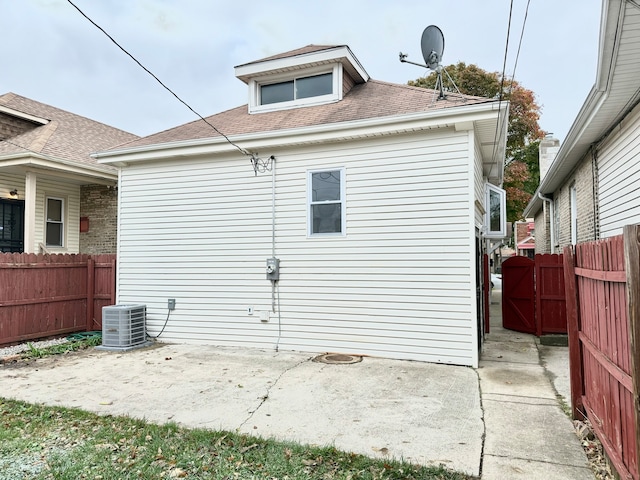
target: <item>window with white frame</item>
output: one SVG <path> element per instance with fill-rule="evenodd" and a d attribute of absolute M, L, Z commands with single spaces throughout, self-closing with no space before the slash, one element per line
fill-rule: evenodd
<path fill-rule="evenodd" d="M 342 74 L 341 65 L 338 64 L 330 67 L 319 67 L 306 71 L 304 75 L 300 73 L 296 75 L 289 74 L 271 75 L 253 80 L 250 84 L 250 113 L 255 113 L 300 107 L 334 102 L 341 99 L 341 90 Z"/>
<path fill-rule="evenodd" d="M 486 182 L 485 187 L 485 238 L 501 239 L 507 237 L 506 224 L 506 192 L 502 189 Z"/>
<path fill-rule="evenodd" d="M 314 97 L 333 94 L 333 74 L 331 72 L 322 74 L 297 78 L 287 81 L 269 84 L 260 85 L 260 104 L 265 105 L 275 103 L 285 102 Z"/>
<path fill-rule="evenodd" d="M 345 235 L 345 201 L 344 168 L 337 169 L 312 171 L 308 171 L 308 215 L 309 235 Z"/>
<path fill-rule="evenodd" d="M 45 240 L 46 246 L 55 247 L 60 247 L 64 246 L 63 240 L 64 238 L 64 203 L 63 199 L 50 197 L 46 197 L 46 225 Z"/>

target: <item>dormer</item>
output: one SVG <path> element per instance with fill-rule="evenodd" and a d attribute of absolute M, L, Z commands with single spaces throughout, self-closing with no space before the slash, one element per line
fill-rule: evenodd
<path fill-rule="evenodd" d="M 249 86 L 249 110 L 250 114 L 318 105 L 337 102 L 356 84 L 368 82 L 369 76 L 347 46 L 331 46 L 309 45 L 302 48 L 235 67 L 235 76 Z"/>
<path fill-rule="evenodd" d="M 50 121 L 44 118 L 26 113 L 0 104 L 0 140 L 2 140 L 20 135 L 37 127 L 45 125 Z"/>

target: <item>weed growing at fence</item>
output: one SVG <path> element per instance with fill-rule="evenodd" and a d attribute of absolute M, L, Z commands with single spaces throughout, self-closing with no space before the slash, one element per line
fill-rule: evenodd
<path fill-rule="evenodd" d="M 27 350 L 21 354 L 21 358 L 27 359 L 40 358 L 47 356 L 61 354 L 69 352 L 93 347 L 101 344 L 101 336 L 97 335 L 74 339 L 68 342 L 39 348 L 30 343 L 27 343 L 28 350 Z"/>
<path fill-rule="evenodd" d="M 423 467 L 402 462 L 379 460 L 340 451 L 332 447 L 321 448 L 275 441 L 228 432 L 181 428 L 174 424 L 156 425 L 126 417 L 101 416 L 73 409 L 48 407 L 0 398 L 0 416 L 3 426 L 0 430 L 0 480 L 12 478 L 28 478 L 39 480 L 58 478 L 140 479 L 145 478 L 303 479 L 344 480 L 349 479 L 392 480 L 468 480 L 473 478 L 441 467 Z"/>

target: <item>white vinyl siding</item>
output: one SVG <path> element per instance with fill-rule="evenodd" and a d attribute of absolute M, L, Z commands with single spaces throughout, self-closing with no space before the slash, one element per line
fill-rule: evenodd
<path fill-rule="evenodd" d="M 482 156 L 478 142 L 475 136 L 470 135 L 474 141 L 473 141 L 472 145 L 474 149 L 474 193 L 475 215 L 475 228 L 482 229 L 484 221 L 485 185 L 485 181 L 483 175 L 483 171 Z"/>
<path fill-rule="evenodd" d="M 473 212 L 474 166 L 470 164 L 468 132 L 437 130 L 413 135 L 383 137 L 275 152 L 276 186 L 276 255 L 280 260 L 279 294 L 282 337 L 279 348 L 315 352 L 338 351 L 452 364 L 477 365 L 477 342 L 475 306 Z M 122 170 L 120 185 L 118 303 L 146 303 L 151 334 L 158 334 L 167 317 L 167 298 L 176 298 L 176 311 L 172 311 L 161 340 L 274 348 L 278 334 L 278 314 L 271 313 L 268 323 L 259 320 L 272 309 L 272 285 L 265 277 L 265 259 L 272 256 L 271 172 L 255 175 L 249 163 L 235 156 L 231 159 L 206 158 L 132 165 Z M 345 168 L 347 236 L 307 236 L 307 171 Z M 253 307 L 255 315 L 247 315 L 247 307 Z"/>
<path fill-rule="evenodd" d="M 604 238 L 620 234 L 625 225 L 640 223 L 640 110 L 636 109 L 632 116 L 623 123 L 623 127 L 614 134 L 598 154 L 598 191 L 600 226 L 600 236 Z"/>

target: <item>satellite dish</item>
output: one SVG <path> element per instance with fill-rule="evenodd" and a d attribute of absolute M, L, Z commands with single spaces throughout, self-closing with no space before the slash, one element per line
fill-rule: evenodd
<path fill-rule="evenodd" d="M 440 28 L 434 25 L 429 25 L 423 32 L 421 40 L 421 49 L 426 65 L 432 70 L 436 70 L 440 65 L 444 49 L 444 37 Z"/>

